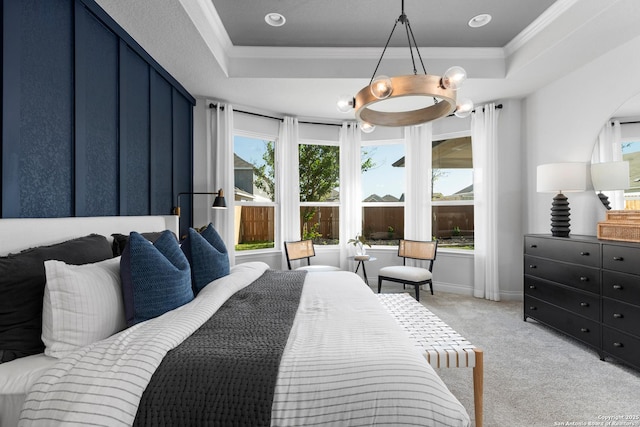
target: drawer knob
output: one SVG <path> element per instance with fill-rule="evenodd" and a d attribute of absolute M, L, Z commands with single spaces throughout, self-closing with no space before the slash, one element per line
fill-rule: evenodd
<path fill-rule="evenodd" d="M 618 347 L 619 348 L 624 347 L 623 343 L 619 342 L 614 342 L 613 345 L 614 347 Z"/>
<path fill-rule="evenodd" d="M 586 333 L 590 332 L 591 331 L 587 328 L 581 328 L 580 330 L 581 332 Z"/>
<path fill-rule="evenodd" d="M 529 288 L 532 289 L 536 289 L 536 286 L 534 285 L 530 285 Z"/>
<path fill-rule="evenodd" d="M 623 286 L 621 285 L 615 284 L 612 286 L 614 288 L 612 289 L 621 290 L 623 289 Z"/>
<path fill-rule="evenodd" d="M 537 309 L 537 307 L 535 306 L 530 306 L 529 310 L 530 309 L 532 311 L 538 310 Z"/>
<path fill-rule="evenodd" d="M 535 244 L 531 244 L 530 247 L 533 248 L 537 248 L 537 245 Z"/>
<path fill-rule="evenodd" d="M 580 279 L 580 281 L 584 282 L 588 282 L 589 280 L 589 278 L 585 276 L 581 276 Z"/>
<path fill-rule="evenodd" d="M 589 307 L 589 303 L 585 302 L 581 302 L 580 305 L 582 307 Z"/>
<path fill-rule="evenodd" d="M 619 313 L 614 313 L 613 316 L 615 318 L 620 319 L 624 317 L 623 314 Z"/>
<path fill-rule="evenodd" d="M 625 259 L 622 257 L 614 256 L 613 259 L 615 261 L 622 261 Z"/>
<path fill-rule="evenodd" d="M 528 266 L 530 267 L 528 268 L 532 269 L 536 269 L 537 267 L 537 266 L 532 264 Z"/>
<path fill-rule="evenodd" d="M 580 255 L 583 256 L 588 256 L 591 254 L 588 252 L 582 251 L 584 252 L 580 252 Z"/>

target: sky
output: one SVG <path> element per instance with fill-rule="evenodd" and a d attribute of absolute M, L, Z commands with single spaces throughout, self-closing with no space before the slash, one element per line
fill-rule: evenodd
<path fill-rule="evenodd" d="M 405 190 L 405 184 L 404 180 L 405 168 L 401 167 L 391 167 L 392 163 L 404 156 L 404 147 L 400 144 L 384 145 L 372 147 L 363 147 L 369 154 L 376 166 L 362 175 L 362 193 L 364 198 L 372 194 L 376 194 L 382 197 L 388 194 L 400 198 Z M 434 192 L 449 195 L 459 191 L 472 183 L 472 170 L 461 170 L 449 169 L 444 171 L 446 175 L 438 179 L 434 186 Z M 236 136 L 234 149 L 236 153 L 246 161 L 259 165 L 263 163 L 262 156 L 264 149 L 264 144 L 263 140 L 248 137 Z"/>

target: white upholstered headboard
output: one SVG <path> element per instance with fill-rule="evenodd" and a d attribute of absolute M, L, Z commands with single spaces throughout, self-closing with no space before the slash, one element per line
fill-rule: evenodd
<path fill-rule="evenodd" d="M 129 234 L 131 231 L 146 232 L 162 231 L 168 229 L 178 235 L 179 223 L 179 216 L 119 216 L 85 217 L 43 218 L 12 218 L 0 219 L 0 256 L 18 252 L 22 250 L 37 246 L 54 244 L 74 238 L 85 236 L 92 233 L 103 235 L 112 241 L 111 233 Z"/>

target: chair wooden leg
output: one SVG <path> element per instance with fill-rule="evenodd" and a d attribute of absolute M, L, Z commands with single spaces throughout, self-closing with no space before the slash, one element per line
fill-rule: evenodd
<path fill-rule="evenodd" d="M 429 284 L 431 295 L 434 295 L 433 289 L 433 285 L 432 281 L 429 281 Z"/>
<path fill-rule="evenodd" d="M 381 291 L 381 288 L 382 278 L 379 277 L 378 280 L 378 293 L 382 292 Z"/>
<path fill-rule="evenodd" d="M 421 285 L 417 284 L 416 286 L 415 284 L 415 297 L 418 302 L 419 300 L 419 289 Z"/>

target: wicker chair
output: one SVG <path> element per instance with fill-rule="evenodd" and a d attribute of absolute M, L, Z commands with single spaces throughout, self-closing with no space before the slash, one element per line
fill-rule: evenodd
<path fill-rule="evenodd" d="M 400 240 L 398 251 L 398 256 L 403 257 L 403 265 L 397 266 L 391 266 L 380 268 L 378 275 L 378 293 L 380 293 L 383 280 L 401 283 L 404 285 L 413 285 L 415 288 L 415 297 L 419 302 L 419 289 L 421 285 L 428 283 L 433 296 L 432 271 L 434 262 L 436 258 L 437 246 L 437 241 L 426 241 Z M 416 267 L 406 265 L 406 258 L 429 261 L 428 268 Z"/>
<path fill-rule="evenodd" d="M 341 269 L 338 267 L 326 265 L 311 265 L 310 258 L 315 256 L 314 246 L 312 240 L 299 240 L 301 241 L 285 242 L 285 251 L 289 270 L 292 270 L 291 261 L 306 259 L 307 261 L 307 265 L 298 267 L 297 270 L 304 270 L 316 272 L 321 271 L 337 271 Z"/>

